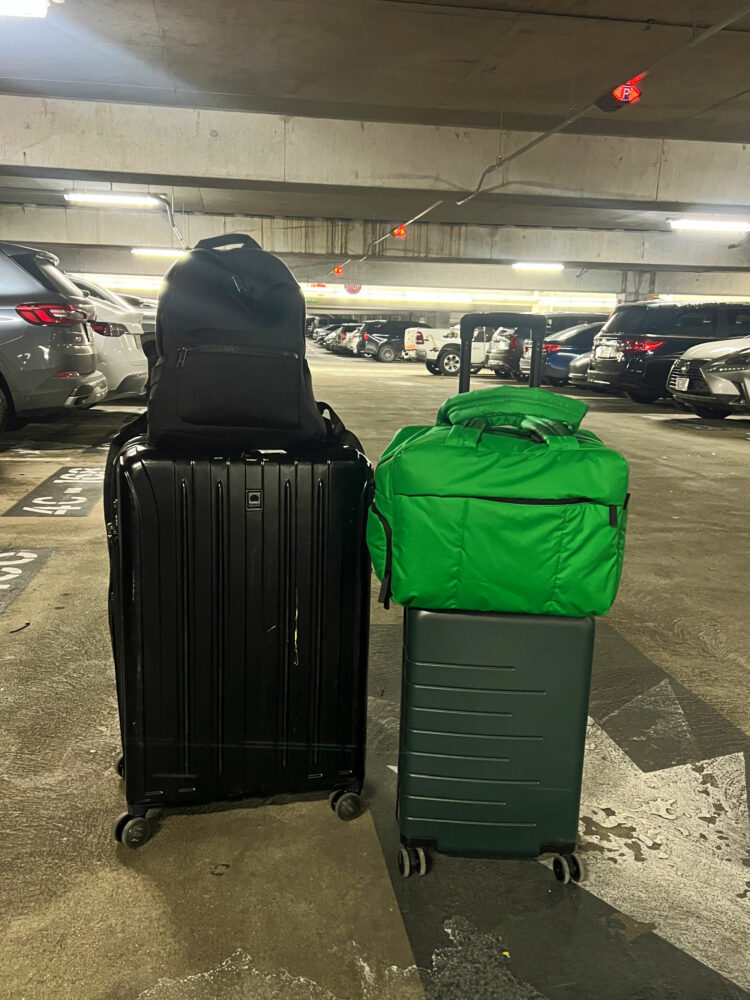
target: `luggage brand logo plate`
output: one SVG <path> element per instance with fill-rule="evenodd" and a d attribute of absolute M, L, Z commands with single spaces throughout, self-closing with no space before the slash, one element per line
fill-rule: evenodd
<path fill-rule="evenodd" d="M 262 509 L 263 503 L 263 494 L 261 490 L 246 490 L 246 510 L 258 510 Z"/>

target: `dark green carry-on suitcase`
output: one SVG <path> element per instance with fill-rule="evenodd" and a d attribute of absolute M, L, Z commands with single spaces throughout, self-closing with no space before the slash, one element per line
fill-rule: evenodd
<path fill-rule="evenodd" d="M 581 870 L 575 851 L 594 636 L 594 619 L 407 609 L 405 615 L 398 805 L 401 841 L 399 864 L 402 875 L 426 872 L 430 850 L 447 854 L 488 857 L 533 857 L 554 852 L 553 870 L 559 881 L 580 880 Z"/>

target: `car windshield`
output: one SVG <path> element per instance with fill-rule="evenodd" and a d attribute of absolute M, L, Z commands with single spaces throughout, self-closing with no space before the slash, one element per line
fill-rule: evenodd
<path fill-rule="evenodd" d="M 592 338 L 599 327 L 586 325 L 580 325 L 549 336 L 545 339 L 556 343 L 565 344 L 574 341 L 583 334 L 589 333 Z"/>
<path fill-rule="evenodd" d="M 616 310 L 604 325 L 601 331 L 602 335 L 613 334 L 623 334 L 640 336 L 654 334 L 662 334 L 670 331 L 674 327 L 676 307 L 634 306 L 629 306 Z"/>

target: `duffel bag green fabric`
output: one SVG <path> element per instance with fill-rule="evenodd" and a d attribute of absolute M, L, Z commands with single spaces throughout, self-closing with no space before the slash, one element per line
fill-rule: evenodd
<path fill-rule="evenodd" d="M 381 458 L 375 473 L 376 489 L 366 534 L 375 570 L 383 585 L 380 598 L 419 608 L 558 615 L 573 617 L 607 613 L 616 595 L 622 567 L 627 511 L 628 466 L 623 456 L 605 447 L 595 434 L 578 428 L 589 407 L 584 403 L 535 388 L 504 386 L 451 397 L 440 407 L 436 426 L 400 429 Z"/>

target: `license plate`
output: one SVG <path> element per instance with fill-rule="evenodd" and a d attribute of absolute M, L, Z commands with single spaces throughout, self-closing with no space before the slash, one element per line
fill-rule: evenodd
<path fill-rule="evenodd" d="M 674 388 L 678 391 L 687 391 L 689 384 L 689 377 L 679 377 L 674 379 Z"/>
<path fill-rule="evenodd" d="M 596 348 L 595 356 L 598 358 L 615 358 L 617 355 L 617 350 L 615 347 L 608 345 L 601 345 Z"/>

